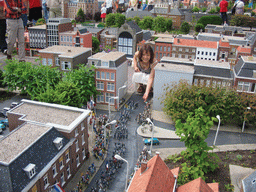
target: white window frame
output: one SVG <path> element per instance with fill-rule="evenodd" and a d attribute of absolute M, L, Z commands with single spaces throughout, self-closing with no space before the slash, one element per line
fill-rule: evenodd
<path fill-rule="evenodd" d="M 48 66 L 52 66 L 53 62 L 52 63 L 52 59 L 48 58 Z"/>
<path fill-rule="evenodd" d="M 85 151 L 84 147 L 82 150 L 82 154 L 83 160 L 86 158 Z"/>
<path fill-rule="evenodd" d="M 96 89 L 99 90 L 104 90 L 104 82 L 102 81 L 96 81 Z"/>
<path fill-rule="evenodd" d="M 70 161 L 70 158 L 69 151 L 65 153 L 65 155 L 66 163 Z"/>
<path fill-rule="evenodd" d="M 67 178 L 69 179 L 71 176 L 70 165 L 68 165 L 66 169 L 67 173 Z"/>
<path fill-rule="evenodd" d="M 76 157 L 76 161 L 77 167 L 81 164 L 80 163 L 79 154 L 78 153 Z"/>
<path fill-rule="evenodd" d="M 46 65 L 45 66 L 47 65 L 47 61 L 46 58 L 42 58 L 42 65 Z"/>
<path fill-rule="evenodd" d="M 115 73 L 111 73 L 110 75 L 110 79 L 111 81 L 115 81 Z"/>
<path fill-rule="evenodd" d="M 108 82 L 107 85 L 107 91 L 111 91 L 114 92 L 115 90 L 115 84 L 110 82 Z"/>
<path fill-rule="evenodd" d="M 65 177 L 64 170 L 61 174 L 60 178 L 61 184 L 61 186 L 64 186 L 65 182 L 66 184 L 65 179 Z"/>
<path fill-rule="evenodd" d="M 101 79 L 105 80 L 105 72 L 101 72 Z"/>
<path fill-rule="evenodd" d="M 75 128 L 75 137 L 79 136 L 78 135 L 78 130 L 79 129 Z"/>
<path fill-rule="evenodd" d="M 80 151 L 79 150 L 79 145 L 78 138 L 75 143 L 76 148 L 76 152 Z"/>
<path fill-rule="evenodd" d="M 48 175 L 46 174 L 43 179 L 44 183 L 44 189 L 48 189 L 47 188 L 49 185 Z"/>
<path fill-rule="evenodd" d="M 81 130 L 82 132 L 85 128 L 85 125 L 83 121 L 81 123 Z"/>
<path fill-rule="evenodd" d="M 237 91 L 246 92 L 250 92 L 250 88 L 251 86 L 250 82 L 238 81 L 237 90 Z M 238 89 L 238 86 L 241 86 L 242 89 Z M 247 87 L 247 91 L 246 89 Z"/>
<path fill-rule="evenodd" d="M 81 137 L 82 139 L 82 145 L 86 144 L 85 143 L 85 134 L 83 133 Z"/>
<path fill-rule="evenodd" d="M 59 57 L 55 57 L 55 64 L 56 66 L 60 66 L 60 61 Z"/>
<path fill-rule="evenodd" d="M 96 79 L 100 79 L 100 71 L 96 71 Z"/>
<path fill-rule="evenodd" d="M 66 61 L 62 61 L 62 70 L 70 70 L 71 68 L 71 63 Z"/>
<path fill-rule="evenodd" d="M 109 99 L 112 97 L 114 97 L 114 94 L 112 93 L 105 93 L 105 102 L 108 103 L 109 103 Z M 111 103 L 109 104 L 114 104 L 114 99 L 111 99 Z"/>
<path fill-rule="evenodd" d="M 97 95 L 97 103 L 103 103 L 104 101 L 104 95 L 101 91 L 100 94 Z"/>
<path fill-rule="evenodd" d="M 36 164 L 29 163 L 24 169 L 24 170 L 27 174 L 30 179 L 36 174 L 35 165 Z"/>
<path fill-rule="evenodd" d="M 58 173 L 57 170 L 56 164 L 54 164 L 52 168 L 53 174 L 53 178 L 55 178 Z"/>
<path fill-rule="evenodd" d="M 60 170 L 63 169 L 64 165 L 63 158 L 60 162 L 59 160 L 59 164 Z"/>
<path fill-rule="evenodd" d="M 109 62 L 107 61 L 102 61 L 101 64 L 102 67 L 109 67 Z"/>

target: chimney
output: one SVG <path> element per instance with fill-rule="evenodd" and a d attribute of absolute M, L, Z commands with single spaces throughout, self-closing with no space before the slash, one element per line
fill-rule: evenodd
<path fill-rule="evenodd" d="M 160 154 L 160 152 L 156 151 L 156 156 L 159 156 Z"/>
<path fill-rule="evenodd" d="M 180 43 L 180 39 L 177 39 L 177 43 Z"/>
<path fill-rule="evenodd" d="M 69 52 L 71 52 L 70 48 L 68 51 Z"/>
<path fill-rule="evenodd" d="M 147 162 L 146 161 L 142 161 L 141 164 L 141 175 L 147 168 Z"/>

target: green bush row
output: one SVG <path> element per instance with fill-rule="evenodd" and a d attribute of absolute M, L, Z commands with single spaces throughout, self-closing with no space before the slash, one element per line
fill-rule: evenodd
<path fill-rule="evenodd" d="M 78 107 L 82 107 L 84 105 L 90 100 L 90 96 L 97 94 L 94 78 L 94 67 L 89 68 L 86 66 L 81 66 L 77 69 L 64 73 L 57 69 L 49 66 L 39 65 L 40 66 L 27 62 L 19 62 L 16 60 L 6 60 L 7 65 L 4 68 L 3 76 L 4 78 L 3 83 L 6 83 L 9 91 L 19 90 L 24 94 L 28 94 L 32 100 L 36 100 L 44 102 L 54 103 Z"/>
<path fill-rule="evenodd" d="M 163 97 L 164 110 L 172 119 L 175 123 L 179 119 L 183 122 L 185 122 L 190 112 L 193 112 L 200 107 L 204 109 L 207 116 L 212 117 L 216 117 L 216 115 L 220 115 L 222 123 L 230 123 L 240 125 L 244 122 L 244 118 L 250 123 L 255 125 L 256 113 L 256 94 L 251 94 L 239 93 L 235 90 L 231 88 L 227 89 L 228 88 L 199 86 L 189 84 L 185 81 L 180 81 L 179 84 L 167 85 L 165 88 L 165 93 Z M 247 111 L 247 107 L 251 107 L 251 110 Z"/>

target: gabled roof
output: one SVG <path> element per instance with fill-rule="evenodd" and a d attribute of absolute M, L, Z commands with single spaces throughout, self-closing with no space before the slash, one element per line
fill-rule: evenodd
<path fill-rule="evenodd" d="M 8 143 L 11 146 L 6 149 L 11 150 L 15 150 L 8 153 L 12 153 L 17 149 L 10 147 L 15 145 L 16 141 L 16 146 L 20 145 L 18 148 L 23 148 L 23 150 L 16 153 L 15 159 L 10 162 L 6 162 L 9 168 L 9 172 L 11 180 L 13 191 L 22 191 L 32 180 L 27 176 L 25 171 L 23 170 L 29 163 L 35 164 L 36 168 L 36 174 L 33 178 L 37 177 L 40 173 L 50 162 L 54 158 L 58 155 L 60 151 L 56 147 L 52 141 L 58 137 L 64 138 L 62 141 L 63 145 L 62 150 L 69 142 L 69 140 L 54 128 L 51 128 L 34 124 L 23 124 L 9 135 L 1 141 L 1 144 L 9 140 L 13 141 Z M 1 167 L 5 166 L 0 164 L 0 168 Z M 41 175 L 39 178 L 43 177 Z M 31 142 L 26 141 L 30 140 Z M 3 145 L 0 146 L 4 147 Z M 5 177 L 4 175 L 1 176 Z"/>
<path fill-rule="evenodd" d="M 186 46 L 193 47 L 197 47 L 210 48 L 217 49 L 218 47 L 218 43 L 216 42 L 209 41 L 205 41 L 190 39 L 184 39 L 174 38 L 174 42 L 173 45 Z"/>
<path fill-rule="evenodd" d="M 150 39 L 151 39 L 152 34 L 151 33 L 149 30 L 143 30 L 143 40 L 147 40 L 146 41 Z"/>
<path fill-rule="evenodd" d="M 242 53 L 246 53 L 250 54 L 251 52 L 251 47 L 245 46 L 247 47 L 241 46 L 240 45 L 237 49 L 238 52 Z"/>
<path fill-rule="evenodd" d="M 133 29 L 135 29 L 136 33 L 141 32 L 142 31 L 140 27 L 133 21 L 128 21 L 127 24 Z"/>
<path fill-rule="evenodd" d="M 146 16 L 149 16 L 154 18 L 155 17 L 151 12 L 147 11 L 129 11 L 125 13 L 123 13 L 126 17 L 127 18 L 132 18 L 136 16 L 137 16 L 142 19 L 143 18 Z"/>
<path fill-rule="evenodd" d="M 242 77 L 253 78 L 253 71 L 256 71 L 256 59 L 253 57 L 244 57 L 242 56 L 238 61 L 234 68 L 234 71 L 237 76 Z M 252 59 L 247 59 L 247 58 L 251 58 Z"/>
<path fill-rule="evenodd" d="M 185 15 L 182 10 L 176 8 L 174 9 L 170 9 L 170 12 L 168 12 L 168 8 L 164 7 L 156 7 L 154 8 L 150 11 L 150 12 L 154 14 L 163 14 L 174 15 L 178 16 L 176 15 Z"/>
<path fill-rule="evenodd" d="M 196 179 L 186 184 L 179 187 L 178 188 L 176 191 L 177 192 L 217 192 L 219 191 L 218 187 L 218 183 L 207 184 L 202 178 L 197 178 L 199 179 Z"/>
<path fill-rule="evenodd" d="M 143 172 L 141 172 L 141 168 L 137 170 L 130 185 L 128 189 L 128 192 L 154 192 L 158 191 L 160 192 L 173 191 L 173 188 L 175 183 L 175 179 L 174 175 L 177 176 L 179 169 L 179 168 L 174 169 L 172 170 L 171 171 L 160 157 L 159 154 L 157 154 L 147 162 L 147 169 Z"/>

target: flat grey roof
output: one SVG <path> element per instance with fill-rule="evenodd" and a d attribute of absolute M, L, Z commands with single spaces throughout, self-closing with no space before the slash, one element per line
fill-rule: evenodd
<path fill-rule="evenodd" d="M 178 72 L 185 73 L 189 73 L 193 74 L 194 72 L 194 66 L 191 66 L 179 64 L 174 64 L 163 62 L 161 62 L 156 65 L 155 70 L 168 71 Z"/>
<path fill-rule="evenodd" d="M 230 69 L 230 65 L 229 62 L 215 61 L 210 60 L 196 59 L 194 65 L 197 65 L 209 67 L 219 68 Z"/>
<path fill-rule="evenodd" d="M 53 127 L 51 127 L 43 126 L 35 124 L 28 124 L 26 123 L 19 128 L 14 131 L 4 138 L 5 139 L 0 140 L 0 162 L 9 163 L 25 150 L 33 143 L 43 135 L 49 130 Z"/>

